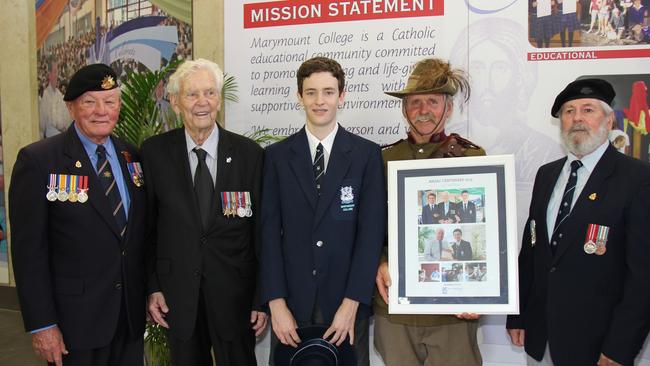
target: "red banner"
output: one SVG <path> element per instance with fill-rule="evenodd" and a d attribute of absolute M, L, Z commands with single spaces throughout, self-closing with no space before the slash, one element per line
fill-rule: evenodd
<path fill-rule="evenodd" d="M 298 0 L 296 1 L 274 1 L 258 3 L 249 3 L 244 5 L 244 28 L 252 28 L 321 23 L 394 18 L 436 16 L 444 15 L 444 0 L 351 0 L 347 1 L 329 0 Z"/>

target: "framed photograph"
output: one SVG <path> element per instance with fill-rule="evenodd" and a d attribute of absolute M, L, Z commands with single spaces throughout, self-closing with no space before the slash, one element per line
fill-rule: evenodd
<path fill-rule="evenodd" d="M 389 314 L 459 314 L 465 312 L 484 314 L 515 314 L 519 312 L 518 295 L 516 186 L 513 155 L 393 161 L 388 163 L 389 225 L 389 268 L 392 281 L 389 299 Z"/>

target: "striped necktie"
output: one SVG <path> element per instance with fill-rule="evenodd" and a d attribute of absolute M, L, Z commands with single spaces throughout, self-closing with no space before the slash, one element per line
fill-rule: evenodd
<path fill-rule="evenodd" d="M 314 174 L 316 186 L 319 195 L 320 195 L 321 187 L 322 177 L 324 173 L 324 150 L 323 146 L 320 142 L 316 149 L 316 153 L 314 158 L 313 167 Z"/>
<path fill-rule="evenodd" d="M 562 225 L 569 215 L 571 211 L 571 206 L 577 182 L 577 172 L 579 168 L 583 166 L 582 162 L 579 160 L 574 160 L 571 164 L 571 169 L 568 181 L 567 181 L 556 220 L 554 225 L 554 229 L 551 238 L 551 249 L 554 255 L 559 243 L 563 236 L 561 229 Z"/>
<path fill-rule="evenodd" d="M 106 148 L 102 145 L 98 145 L 96 149 L 97 159 L 97 170 L 99 179 L 103 189 L 104 193 L 108 200 L 111 209 L 112 215 L 115 219 L 120 235 L 123 237 L 126 231 L 127 221 L 122 199 L 110 164 L 106 157 Z"/>

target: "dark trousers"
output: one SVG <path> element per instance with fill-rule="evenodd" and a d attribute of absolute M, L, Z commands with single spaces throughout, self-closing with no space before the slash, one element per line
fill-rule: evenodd
<path fill-rule="evenodd" d="M 69 350 L 69 354 L 63 356 L 63 364 L 66 366 L 86 366 L 90 365 L 97 366 L 112 366 L 116 365 L 125 366 L 143 366 L 144 354 L 143 334 L 132 335 L 130 333 L 125 311 L 125 305 L 122 304 L 118 323 L 115 334 L 109 344 L 103 347 L 89 350 Z M 52 362 L 47 365 L 54 365 Z"/>
<path fill-rule="evenodd" d="M 354 340 L 354 346 L 357 359 L 356 366 L 369 366 L 369 325 L 368 318 L 363 319 L 358 319 L 355 321 Z M 297 321 L 298 327 L 304 327 L 314 325 L 325 325 L 325 321 L 318 305 L 318 298 L 315 304 L 311 321 Z M 274 351 L 276 347 L 280 342 L 271 328 L 270 352 L 269 359 L 269 365 L 274 366 L 286 366 L 284 365 L 274 365 Z M 344 342 L 349 342 L 349 335 Z M 341 365 L 344 366 L 355 366 L 353 365 Z"/>
<path fill-rule="evenodd" d="M 201 290 L 197 312 L 197 316 L 194 331 L 189 340 L 183 340 L 174 337 L 168 332 L 168 338 L 171 354 L 171 362 L 173 366 L 213 366 L 213 360 L 211 350 L 212 348 L 218 366 L 244 366 L 248 365 L 252 366 L 256 366 L 255 349 L 255 337 L 252 330 L 248 333 L 235 338 L 231 341 L 224 340 L 217 335 L 215 331 L 216 328 L 211 320 L 205 304 L 204 297 Z"/>

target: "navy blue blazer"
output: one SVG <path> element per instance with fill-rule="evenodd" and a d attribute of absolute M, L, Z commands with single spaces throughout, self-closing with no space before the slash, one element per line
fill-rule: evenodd
<path fill-rule="evenodd" d="M 650 168 L 648 164 L 621 154 L 610 145 L 591 174 L 563 227 L 565 231 L 554 256 L 549 248 L 546 220 L 547 206 L 555 184 L 566 158 L 542 166 L 536 176 L 528 221 L 525 228 L 519 260 L 520 302 L 520 315 L 508 316 L 507 329 L 525 329 L 525 348 L 527 353 L 537 360 L 542 358 L 547 342 L 550 346 L 551 356 L 556 365 L 595 365 L 601 352 L 610 358 L 624 365 L 631 365 L 642 346 L 650 328 L 650 220 Z M 605 254 L 587 254 L 583 249 L 589 224 L 604 225 L 610 227 Z M 531 220 L 535 221 L 536 243 L 532 243 Z"/>
<path fill-rule="evenodd" d="M 339 126 L 334 142 L 319 197 L 316 188 L 308 142 L 305 129 L 267 148 L 263 175 L 262 212 L 262 242 L 260 271 L 261 279 L 261 299 L 263 303 L 284 297 L 296 321 L 310 321 L 316 298 L 327 324 L 331 322 L 344 297 L 361 302 L 357 314 L 358 319 L 369 316 L 377 268 L 386 230 L 386 192 L 380 147 L 374 143 L 348 132 Z"/>
<path fill-rule="evenodd" d="M 433 209 L 428 205 L 430 204 L 426 204 L 422 206 L 422 211 L 421 218 L 422 224 L 438 224 L 438 215 L 436 210 L 436 206 L 435 203 Z"/>
<path fill-rule="evenodd" d="M 114 335 L 122 309 L 126 310 L 126 317 L 131 336 L 141 337 L 144 331 L 146 294 L 144 284 L 145 187 L 134 185 L 124 156 L 129 156 L 133 162 L 139 162 L 138 152 L 134 147 L 112 136 L 119 163 L 122 172 L 130 198 L 130 203 L 126 234 L 121 237 L 111 209 L 89 158 L 72 124 L 64 133 L 34 143 L 20 149 L 13 171 L 9 193 L 13 266 L 25 329 L 29 331 L 55 324 L 61 329 L 68 350 L 94 349 L 109 344 Z M 50 201 L 45 198 L 50 173 L 88 176 L 88 198 L 87 203 Z"/>

